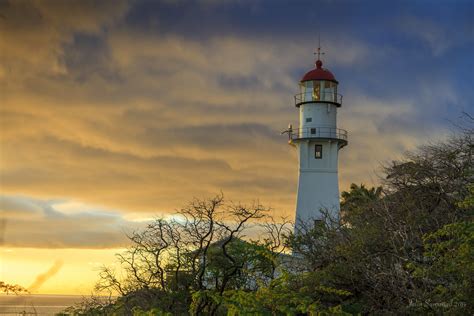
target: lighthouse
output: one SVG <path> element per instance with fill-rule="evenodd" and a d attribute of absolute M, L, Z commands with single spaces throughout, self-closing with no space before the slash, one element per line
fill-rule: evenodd
<path fill-rule="evenodd" d="M 298 155 L 298 181 L 295 226 L 297 232 L 299 224 L 312 225 L 316 221 L 323 219 L 323 211 L 328 211 L 334 218 L 338 218 L 340 208 L 338 178 L 338 158 L 339 150 L 348 144 L 347 131 L 337 128 L 337 113 L 342 105 L 342 95 L 338 94 L 338 82 L 333 74 L 327 69 L 323 68 L 323 64 L 320 58 L 321 53 L 319 47 L 317 53 L 318 57 L 314 68 L 305 74 L 299 83 L 299 93 L 294 96 L 295 105 L 299 112 L 299 128 L 294 128 L 290 125 L 287 131 L 289 136 L 289 144 L 296 147 Z"/>

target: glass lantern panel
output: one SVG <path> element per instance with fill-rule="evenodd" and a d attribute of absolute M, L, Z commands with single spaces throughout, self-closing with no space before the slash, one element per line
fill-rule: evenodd
<path fill-rule="evenodd" d="M 335 83 L 330 81 L 324 81 L 324 85 L 323 100 L 326 101 L 332 102 L 336 101 L 335 98 Z"/>
<path fill-rule="evenodd" d="M 317 101 L 321 100 L 321 86 L 320 81 L 313 81 L 313 86 L 312 99 L 313 101 Z"/>
<path fill-rule="evenodd" d="M 306 81 L 305 84 L 304 101 L 312 101 L 312 96 L 313 82 L 311 81 Z"/>

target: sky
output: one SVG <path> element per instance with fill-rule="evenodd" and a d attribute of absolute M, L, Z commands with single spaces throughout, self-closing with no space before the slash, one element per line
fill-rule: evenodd
<path fill-rule="evenodd" d="M 300 78 L 314 66 L 314 52 L 321 40 L 323 66 L 335 75 L 344 101 L 338 112 L 338 127 L 349 131 L 349 145 L 340 151 L 339 176 L 341 190 L 347 190 L 351 183 L 378 185 L 382 176 L 381 167 L 421 144 L 443 140 L 455 131 L 455 124 L 463 112 L 474 113 L 474 2 L 469 0 L 397 1 L 330 0 L 312 1 L 181 0 L 153 1 L 42 1 L 0 0 L 0 280 L 23 285 L 35 293 L 89 294 L 101 264 L 114 264 L 114 254 L 127 245 L 126 232 L 142 227 L 147 221 L 160 216 L 169 217 L 193 198 L 208 198 L 222 192 L 227 199 L 247 203 L 256 200 L 272 208 L 275 216 L 294 216 L 297 179 L 297 153 L 279 133 L 291 123 L 297 127 L 298 113 L 293 100 Z"/>

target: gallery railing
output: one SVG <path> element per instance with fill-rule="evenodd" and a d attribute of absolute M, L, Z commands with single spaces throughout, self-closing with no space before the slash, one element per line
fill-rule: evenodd
<path fill-rule="evenodd" d="M 333 139 L 340 140 L 347 143 L 348 138 L 348 134 L 346 130 L 341 129 L 337 128 L 325 127 L 304 127 L 306 128 L 301 128 L 288 130 L 290 140 L 305 139 L 312 138 Z"/>

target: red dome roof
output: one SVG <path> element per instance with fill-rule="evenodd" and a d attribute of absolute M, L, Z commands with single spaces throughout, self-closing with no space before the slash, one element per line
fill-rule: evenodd
<path fill-rule="evenodd" d="M 316 63 L 316 68 L 306 73 L 301 80 L 301 82 L 313 80 L 324 80 L 333 81 L 337 83 L 337 81 L 334 76 L 329 70 L 322 68 L 322 63 L 319 59 Z"/>

